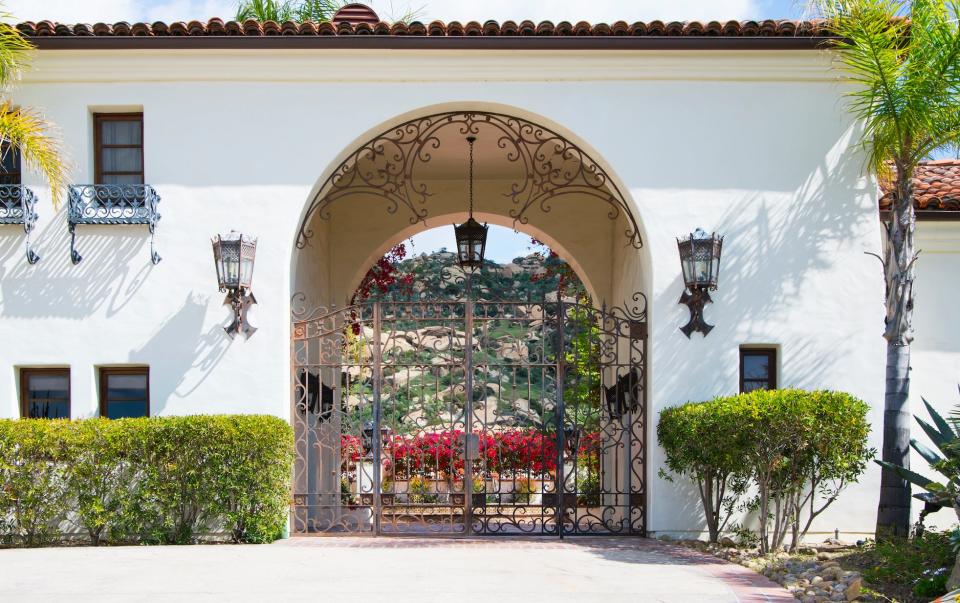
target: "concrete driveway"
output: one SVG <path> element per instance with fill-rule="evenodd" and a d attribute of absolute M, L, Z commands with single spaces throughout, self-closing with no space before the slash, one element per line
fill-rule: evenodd
<path fill-rule="evenodd" d="M 300 538 L 263 546 L 118 547 L 0 550 L 0 601 L 124 601 L 200 601 L 427 602 L 481 602 L 485 603 L 588 602 L 793 602 L 789 592 L 745 568 L 677 547 L 649 540 L 632 538 L 504 539 L 434 540 L 416 539 Z"/>

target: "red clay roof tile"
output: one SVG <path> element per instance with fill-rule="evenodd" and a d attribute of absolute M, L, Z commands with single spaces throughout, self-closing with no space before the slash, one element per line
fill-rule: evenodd
<path fill-rule="evenodd" d="M 414 23 L 387 23 L 377 20 L 335 20 L 331 28 L 339 35 L 370 34 L 381 35 L 482 36 L 593 36 L 600 37 L 626 35 L 632 36 L 731 37 L 817 37 L 829 35 L 822 21 L 767 20 L 760 23 L 753 21 L 702 22 L 696 21 L 666 23 L 659 21 L 627 23 L 622 21 L 592 24 L 582 21 L 576 23 L 543 21 L 539 23 L 527 20 L 520 23 L 488 21 L 482 23 L 471 21 L 467 23 L 434 21 L 428 24 Z M 214 18 L 204 23 L 199 21 L 148 24 L 120 22 L 73 25 L 48 21 L 24 22 L 15 25 L 26 37 L 112 36 L 116 37 L 181 35 L 195 37 L 233 35 L 257 36 L 274 35 L 327 35 L 322 30 L 331 23 L 262 22 L 247 20 L 242 23 Z"/>
<path fill-rule="evenodd" d="M 913 178 L 915 208 L 922 214 L 934 214 L 940 212 L 960 212 L 960 160 L 942 160 L 923 162 L 916 171 Z M 884 185 L 881 190 L 880 207 L 882 211 L 890 210 L 896 194 L 889 185 Z"/>

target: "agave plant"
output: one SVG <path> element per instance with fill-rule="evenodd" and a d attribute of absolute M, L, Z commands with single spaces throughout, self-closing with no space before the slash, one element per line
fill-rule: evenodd
<path fill-rule="evenodd" d="M 920 427 L 938 450 L 934 450 L 912 437 L 910 444 L 912 448 L 926 460 L 932 468 L 944 475 L 945 481 L 935 481 L 908 469 L 879 460 L 875 461 L 880 465 L 891 470 L 904 479 L 926 491 L 913 496 L 926 504 L 921 516 L 921 526 L 924 517 L 945 507 L 954 508 L 960 517 L 960 406 L 952 413 L 950 419 L 946 419 L 931 406 L 927 400 L 922 399 L 931 420 L 927 422 L 919 417 L 915 418 Z"/>

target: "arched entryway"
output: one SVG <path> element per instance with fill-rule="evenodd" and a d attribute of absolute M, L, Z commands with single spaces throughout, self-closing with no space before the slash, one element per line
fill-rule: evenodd
<path fill-rule="evenodd" d="M 297 444 L 292 533 L 448 534 L 642 534 L 645 530 L 646 466 L 646 290 L 648 267 L 640 224 L 611 172 L 570 135 L 526 116 L 471 108 L 407 117 L 359 140 L 319 183 L 306 208 L 297 238 L 292 281 L 292 414 Z M 526 231 L 549 245 L 580 275 L 590 294 L 588 303 L 559 294 L 538 299 L 488 299 L 456 265 L 405 295 L 350 304 L 354 290 L 371 263 L 396 242 L 429 225 L 463 221 L 466 216 L 468 136 L 475 137 L 477 217 Z M 502 421 L 503 396 L 512 408 L 522 399 L 523 412 Z"/>

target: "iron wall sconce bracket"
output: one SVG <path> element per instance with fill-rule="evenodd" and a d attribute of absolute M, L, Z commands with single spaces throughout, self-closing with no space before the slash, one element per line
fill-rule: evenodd
<path fill-rule="evenodd" d="M 248 323 L 247 314 L 251 305 L 258 303 L 251 290 L 253 271 L 257 245 L 257 240 L 231 230 L 229 234 L 217 236 L 211 241 L 218 281 L 219 291 L 227 293 L 224 304 L 231 306 L 233 313 L 233 321 L 224 328 L 228 336 L 232 339 L 240 332 L 248 339 L 257 329 Z"/>
<path fill-rule="evenodd" d="M 232 322 L 223 329 L 232 340 L 238 333 L 242 333 L 247 340 L 258 330 L 248 322 L 247 313 L 250 307 L 258 302 L 251 291 L 245 289 L 229 290 L 223 304 L 228 305 L 232 307 L 234 316 Z"/>
<path fill-rule="evenodd" d="M 705 304 L 713 303 L 709 291 L 717 289 L 722 248 L 724 238 L 714 233 L 708 235 L 702 228 L 698 228 L 687 237 L 677 240 L 685 289 L 678 303 L 687 305 L 690 311 L 690 321 L 679 329 L 690 339 L 692 332 L 700 332 L 706 337 L 714 327 L 704 320 L 703 313 Z"/>
<path fill-rule="evenodd" d="M 704 319 L 703 313 L 705 304 L 713 302 L 707 289 L 694 289 L 692 293 L 685 289 L 678 303 L 687 305 L 690 311 L 690 318 L 687 324 L 679 328 L 690 339 L 692 332 L 700 332 L 706 337 L 715 326 L 707 323 Z"/>

